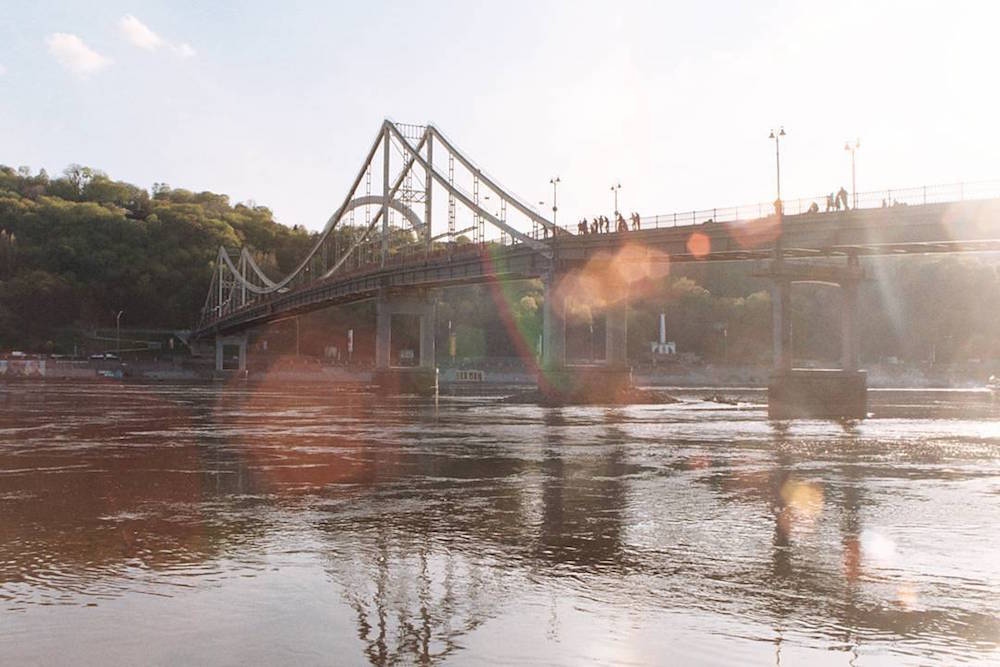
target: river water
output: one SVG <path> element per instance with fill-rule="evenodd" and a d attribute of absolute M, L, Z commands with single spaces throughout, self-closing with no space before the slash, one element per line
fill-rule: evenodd
<path fill-rule="evenodd" d="M 872 418 L 856 425 L 814 421 L 768 423 L 760 394 L 747 393 L 737 406 L 700 400 L 709 391 L 681 393 L 682 403 L 655 406 L 547 408 L 502 404 L 484 398 L 378 399 L 369 394 L 264 385 L 248 386 L 0 384 L 0 664 L 376 664 L 779 664 L 854 665 L 1000 662 L 1000 415 L 987 394 L 971 392 L 872 392 Z"/>

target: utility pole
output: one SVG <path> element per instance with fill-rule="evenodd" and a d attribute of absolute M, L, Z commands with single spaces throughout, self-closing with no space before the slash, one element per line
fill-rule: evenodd
<path fill-rule="evenodd" d="M 614 197 L 614 217 L 616 221 L 619 213 L 618 204 L 618 193 L 621 188 L 621 183 L 617 182 L 616 184 L 612 185 L 610 189 L 613 193 Z"/>

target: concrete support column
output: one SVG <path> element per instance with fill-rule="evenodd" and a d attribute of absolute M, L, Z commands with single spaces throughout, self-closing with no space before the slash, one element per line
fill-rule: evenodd
<path fill-rule="evenodd" d="M 216 337 L 215 358 L 215 369 L 218 373 L 224 370 L 224 338 Z"/>
<path fill-rule="evenodd" d="M 858 325 L 858 282 L 851 281 L 841 285 L 842 303 L 842 351 L 841 366 L 844 371 L 857 371 L 860 364 L 859 358 L 860 346 L 860 329 Z"/>
<path fill-rule="evenodd" d="M 384 296 L 380 296 L 376 302 L 376 320 L 375 363 L 376 369 L 386 369 L 390 367 L 391 347 L 391 331 L 392 309 L 388 299 Z"/>
<path fill-rule="evenodd" d="M 247 369 L 247 354 L 248 340 L 245 334 L 238 339 L 238 370 L 244 373 Z"/>
<path fill-rule="evenodd" d="M 555 272 L 544 276 L 545 292 L 543 310 L 543 344 L 542 367 L 538 377 L 538 386 L 543 402 L 556 405 L 569 404 L 610 404 L 631 401 L 631 372 L 627 366 L 626 347 L 626 326 L 627 302 L 623 301 L 609 306 L 606 311 L 606 366 L 568 366 L 566 356 L 566 298 L 558 288 Z"/>
<path fill-rule="evenodd" d="M 774 370 L 780 372 L 792 369 L 791 324 L 791 282 L 779 278 L 774 280 L 771 290 L 773 337 L 773 356 Z"/>
<path fill-rule="evenodd" d="M 410 315 L 419 317 L 419 366 L 425 368 L 434 368 L 436 364 L 434 337 L 436 316 L 436 305 L 433 297 L 427 293 L 407 294 L 391 294 L 383 293 L 376 299 L 376 332 L 375 351 L 377 369 L 388 369 L 391 365 L 391 336 L 393 315 Z"/>
<path fill-rule="evenodd" d="M 434 339 L 436 307 L 433 295 L 423 291 L 404 293 L 390 293 L 384 290 L 379 295 L 376 302 L 376 367 L 373 379 L 379 392 L 387 394 L 408 394 L 433 395 L 437 390 L 437 374 Z M 392 315 L 405 315 L 417 317 L 419 329 L 418 336 L 419 355 L 418 366 L 400 367 L 391 364 Z"/>
<path fill-rule="evenodd" d="M 225 370 L 225 346 L 236 346 L 238 349 L 238 370 L 242 372 L 247 370 L 247 359 L 248 337 L 245 333 L 241 335 L 224 337 L 222 336 L 216 336 L 215 363 L 215 370 L 220 372 Z"/>
<path fill-rule="evenodd" d="M 628 365 L 627 356 L 627 298 L 617 303 L 609 305 L 605 312 L 606 324 L 606 362 L 609 367 L 624 367 Z"/>
<path fill-rule="evenodd" d="M 565 299 L 556 288 L 556 280 L 554 274 L 544 277 L 544 295 L 542 333 L 542 367 L 548 369 L 562 369 L 566 364 L 566 340 Z"/>

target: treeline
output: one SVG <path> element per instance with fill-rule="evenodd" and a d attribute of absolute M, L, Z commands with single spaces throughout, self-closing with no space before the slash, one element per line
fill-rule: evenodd
<path fill-rule="evenodd" d="M 261 265 L 279 274 L 291 268 L 311 244 L 310 236 L 304 229 L 276 224 L 269 208 L 248 204 L 231 204 L 227 196 L 208 192 L 193 192 L 156 183 L 151 191 L 112 179 L 101 171 L 72 164 L 57 178 L 50 178 L 43 170 L 33 176 L 27 168 L 0 167 L 0 347 L 58 351 L 60 329 L 72 326 L 109 326 L 116 311 L 125 310 L 127 326 L 189 327 L 195 320 L 204 300 L 219 245 L 255 247 Z"/>

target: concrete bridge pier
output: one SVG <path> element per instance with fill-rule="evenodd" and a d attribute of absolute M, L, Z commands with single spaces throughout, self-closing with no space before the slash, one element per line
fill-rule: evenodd
<path fill-rule="evenodd" d="M 627 299 L 607 307 L 605 312 L 606 322 L 606 359 L 603 365 L 571 365 L 566 363 L 566 323 L 565 319 L 566 297 L 557 290 L 558 281 L 556 276 L 548 276 L 544 278 L 545 296 L 543 311 L 542 362 L 537 381 L 538 387 L 544 401 L 557 404 L 574 403 L 612 403 L 628 401 L 627 395 L 632 386 L 631 370 L 627 362 Z"/>
<path fill-rule="evenodd" d="M 813 418 L 862 419 L 867 415 L 867 374 L 859 368 L 860 332 L 858 324 L 858 286 L 864 275 L 856 256 L 850 256 L 846 267 L 814 266 L 792 266 L 776 258 L 766 275 L 773 280 L 772 301 L 774 364 L 768 387 L 768 414 L 771 419 Z M 792 284 L 797 282 L 821 283 L 838 287 L 841 295 L 841 320 L 842 330 L 841 367 L 837 369 L 795 369 L 792 364 L 790 295 Z"/>
<path fill-rule="evenodd" d="M 228 370 L 237 370 L 242 373 L 245 373 L 247 369 L 247 355 L 248 337 L 246 333 L 242 334 L 227 336 L 217 336 L 215 350 L 215 368 L 216 372 L 222 372 Z M 237 369 L 225 368 L 225 347 L 238 347 L 238 364 Z"/>
<path fill-rule="evenodd" d="M 407 394 L 434 395 L 438 386 L 438 373 L 436 365 L 434 336 L 436 313 L 436 304 L 433 295 L 426 291 L 414 291 L 403 293 L 393 293 L 383 290 L 376 299 L 376 336 L 375 347 L 376 365 L 373 379 L 378 391 L 385 394 Z M 415 357 L 415 365 L 392 364 L 392 320 L 394 315 L 408 315 L 417 317 L 419 330 L 418 335 L 419 345 Z"/>

